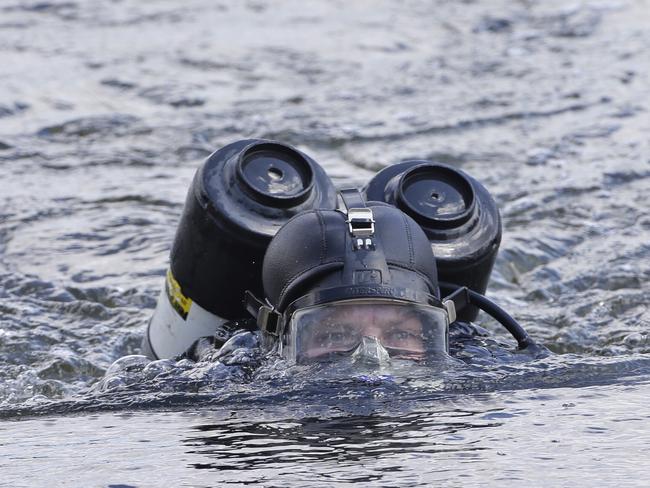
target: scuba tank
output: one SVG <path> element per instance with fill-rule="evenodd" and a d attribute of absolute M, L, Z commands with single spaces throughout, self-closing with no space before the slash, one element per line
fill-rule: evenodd
<path fill-rule="evenodd" d="M 370 180 L 363 190 L 367 200 L 381 201 L 394 205 L 414 219 L 421 227 L 429 239 L 434 254 L 443 293 L 449 293 L 458 287 L 466 287 L 481 295 L 485 293 L 500 243 L 502 232 L 500 216 L 495 202 L 484 186 L 464 172 L 445 164 L 415 160 L 396 164 L 383 169 Z M 470 321 L 476 318 L 479 309 L 469 304 L 457 315 L 460 320 Z"/>
<path fill-rule="evenodd" d="M 333 209 L 337 207 L 337 194 L 332 182 L 321 167 L 310 157 L 288 145 L 262 139 L 249 139 L 230 144 L 214 152 L 198 169 L 190 187 L 172 247 L 165 283 L 143 341 L 143 353 L 152 358 L 168 358 L 181 354 L 198 338 L 214 335 L 224 323 L 247 316 L 243 301 L 245 290 L 262 293 L 262 261 L 268 244 L 279 228 L 297 213 L 314 208 Z"/>

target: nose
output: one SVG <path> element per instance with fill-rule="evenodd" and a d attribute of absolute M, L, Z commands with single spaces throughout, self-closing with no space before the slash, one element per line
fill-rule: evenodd
<path fill-rule="evenodd" d="M 378 366 L 387 364 L 390 359 L 388 353 L 377 337 L 364 336 L 359 345 L 352 354 L 352 358 L 356 361 L 367 364 Z"/>

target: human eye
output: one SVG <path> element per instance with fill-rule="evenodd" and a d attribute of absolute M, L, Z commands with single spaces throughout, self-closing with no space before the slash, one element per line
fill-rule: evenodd
<path fill-rule="evenodd" d="M 351 327 L 347 326 L 344 324 L 335 324 L 322 331 L 318 334 L 319 343 L 324 346 L 335 347 L 345 346 L 356 341 L 356 336 Z"/>
<path fill-rule="evenodd" d="M 402 341 L 407 340 L 411 335 L 411 334 L 405 331 L 401 331 L 399 330 L 391 333 L 391 337 L 394 339 Z"/>
<path fill-rule="evenodd" d="M 420 335 L 408 330 L 395 328 L 389 330 L 384 339 L 389 346 L 396 347 L 400 347 L 418 344 L 422 342 Z"/>
<path fill-rule="evenodd" d="M 405 341 L 411 338 L 415 338 L 415 335 L 407 331 L 401 330 L 391 330 L 388 335 L 390 339 L 398 341 Z"/>

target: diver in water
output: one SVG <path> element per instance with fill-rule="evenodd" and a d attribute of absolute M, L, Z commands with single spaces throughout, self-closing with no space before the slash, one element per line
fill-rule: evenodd
<path fill-rule="evenodd" d="M 265 256 L 262 275 L 265 297 L 263 301 L 248 294 L 248 306 L 268 343 L 277 343 L 278 352 L 288 359 L 300 363 L 330 359 L 345 355 L 380 361 L 391 357 L 421 360 L 433 358 L 448 352 L 448 326 L 455 318 L 452 302 L 441 303 L 434 258 L 429 242 L 416 222 L 396 208 L 382 203 L 365 203 L 357 191 L 342 191 L 345 210 L 312 210 L 296 216 L 281 228 L 271 242 Z"/>
<path fill-rule="evenodd" d="M 143 343 L 144 353 L 152 358 L 182 356 L 197 360 L 207 358 L 239 329 L 258 330 L 264 345 L 294 363 L 330 361 L 345 357 L 381 365 L 395 358 L 427 363 L 449 356 L 449 327 L 459 318 L 476 317 L 477 306 L 499 320 L 517 340 L 520 349 L 533 349 L 538 346 L 508 314 L 479 293 L 463 285 L 462 280 L 479 288 L 487 284 L 484 268 L 489 276 L 500 237 L 500 224 L 497 211 L 498 232 L 493 232 L 477 264 L 456 284 L 439 284 L 436 259 L 425 227 L 395 206 L 385 202 L 369 201 L 356 189 L 339 191 L 341 205 L 329 180 L 324 180 L 313 160 L 289 147 L 266 141 L 241 141 L 216 152 L 199 171 L 190 191 L 172 253 L 172 261 L 165 287 Z M 463 191 L 474 198 L 464 187 L 454 193 L 455 175 L 442 166 L 445 182 L 436 184 L 435 197 L 453 205 Z M 264 225 L 275 219 L 276 226 L 266 229 L 264 245 L 239 249 L 251 232 L 265 232 Z M 417 184 L 422 184 L 422 165 L 415 165 Z M 442 230 L 453 228 L 454 220 L 446 217 Z M 233 195 L 233 188 L 241 188 L 241 193 Z M 311 201 L 303 194 L 310 190 Z M 315 186 L 321 176 L 321 189 Z M 479 226 L 482 235 L 490 234 Z M 441 287 L 448 295 L 442 298 Z"/>

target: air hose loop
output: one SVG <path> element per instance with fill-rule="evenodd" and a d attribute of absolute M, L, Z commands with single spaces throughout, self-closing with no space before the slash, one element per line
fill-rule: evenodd
<path fill-rule="evenodd" d="M 466 289 L 467 296 L 469 297 L 469 303 L 477 307 L 485 312 L 496 320 L 507 329 L 509 333 L 516 339 L 519 349 L 524 349 L 532 345 L 537 345 L 525 330 L 517 321 L 498 305 L 486 297 L 470 289 Z M 466 287 L 460 287 L 451 283 L 441 282 L 439 284 L 442 294 L 446 296 L 454 294 Z"/>

